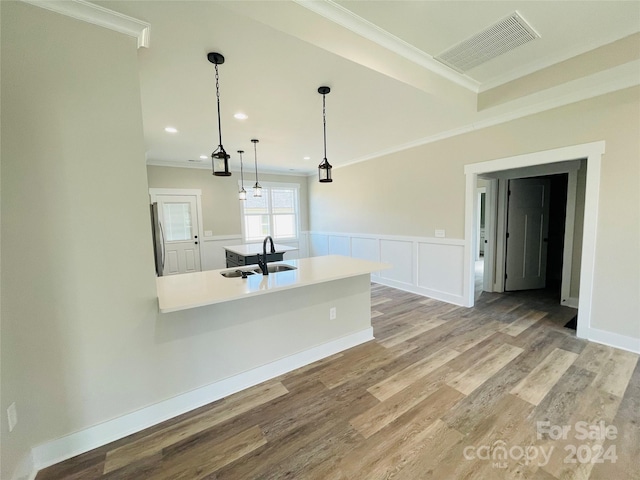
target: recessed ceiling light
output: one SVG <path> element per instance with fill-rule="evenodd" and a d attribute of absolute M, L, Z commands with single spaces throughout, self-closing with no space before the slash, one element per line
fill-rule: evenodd
<path fill-rule="evenodd" d="M 248 117 L 245 113 L 239 112 L 235 114 L 234 113 L 234 118 L 238 119 L 239 120 L 246 120 Z"/>
<path fill-rule="evenodd" d="M 179 131 L 174 127 L 168 126 L 167 128 L 166 126 L 164 130 L 169 133 L 176 133 Z"/>
<path fill-rule="evenodd" d="M 209 158 L 205 155 L 200 155 L 199 159 L 200 158 L 201 159 L 205 159 Z"/>
<path fill-rule="evenodd" d="M 302 158 L 305 160 L 309 160 L 312 158 L 308 156 L 306 156 Z"/>

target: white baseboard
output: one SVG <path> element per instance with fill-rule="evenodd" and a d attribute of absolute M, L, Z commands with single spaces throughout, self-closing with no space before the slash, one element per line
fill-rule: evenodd
<path fill-rule="evenodd" d="M 568 307 L 576 309 L 578 309 L 579 299 L 580 298 L 574 297 L 569 297 L 561 302 L 562 305 Z"/>
<path fill-rule="evenodd" d="M 464 302 L 464 297 L 461 295 L 456 295 L 445 292 L 429 289 L 377 276 L 372 275 L 371 278 L 372 282 L 391 287 L 437 300 L 461 306 L 466 306 Z"/>
<path fill-rule="evenodd" d="M 22 458 L 20 462 L 17 466 L 13 473 L 12 480 L 34 480 L 38 472 L 38 471 L 35 467 L 34 459 L 31 451 L 29 453 Z"/>
<path fill-rule="evenodd" d="M 365 329 L 239 374 L 166 400 L 142 409 L 38 446 L 32 449 L 33 463 L 37 469 L 42 469 L 72 457 L 86 452 L 207 404 L 337 353 L 374 339 L 373 327 Z M 21 476 L 14 480 L 24 480 Z"/>
<path fill-rule="evenodd" d="M 587 334 L 587 340 L 635 353 L 640 355 L 640 338 L 629 337 L 627 336 L 590 327 Z"/>

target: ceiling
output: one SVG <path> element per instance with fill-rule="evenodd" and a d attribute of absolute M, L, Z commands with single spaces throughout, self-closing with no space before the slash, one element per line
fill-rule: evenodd
<path fill-rule="evenodd" d="M 99 6 L 151 23 L 150 47 L 138 49 L 145 140 L 148 164 L 210 168 L 209 154 L 218 146 L 214 68 L 205 56 L 212 50 L 223 54 L 227 60 L 219 67 L 223 145 L 231 157 L 232 170 L 239 170 L 238 150 L 246 150 L 245 161 L 253 162 L 252 138 L 258 138 L 258 162 L 261 171 L 306 174 L 314 172 L 322 157 L 322 96 L 316 92 L 321 84 L 332 87 L 327 97 L 327 158 L 336 167 L 372 158 L 387 153 L 610 91 L 640 83 L 640 39 L 610 47 L 632 51 L 595 56 L 594 49 L 640 32 L 640 2 L 598 1 L 345 1 L 293 1 L 100 1 Z M 541 37 L 461 74 L 431 58 L 518 10 Z M 245 121 L 233 118 L 238 111 L 249 116 Z M 164 132 L 166 126 L 178 128 L 178 134 Z M 493 101 L 482 102 L 483 94 Z"/>

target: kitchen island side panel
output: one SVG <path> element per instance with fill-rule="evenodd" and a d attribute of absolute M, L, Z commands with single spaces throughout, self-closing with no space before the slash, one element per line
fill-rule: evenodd
<path fill-rule="evenodd" d="M 371 328 L 370 303 L 370 274 L 364 274 L 343 279 L 231 301 L 159 315 L 157 325 L 155 341 L 172 361 L 163 365 L 164 374 L 178 380 L 177 392 L 198 388 L 336 340 Z M 336 319 L 330 320 L 330 308 L 336 308 Z"/>

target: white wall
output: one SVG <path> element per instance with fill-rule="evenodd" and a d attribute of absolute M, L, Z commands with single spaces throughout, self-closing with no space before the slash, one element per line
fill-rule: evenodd
<path fill-rule="evenodd" d="M 637 138 L 640 127 L 640 88 L 634 87 L 432 143 L 343 168 L 334 168 L 334 183 L 320 185 L 315 178 L 309 177 L 310 207 L 310 230 L 315 233 L 379 236 L 412 236 L 422 238 L 433 238 L 435 229 L 445 229 L 447 240 L 464 241 L 465 165 L 562 147 L 605 140 L 607 149 L 602 161 L 595 266 L 595 286 L 591 327 L 638 342 L 640 338 L 640 201 L 640 143 Z M 439 265 L 440 256 L 434 256 L 432 262 L 421 266 L 415 260 L 411 268 L 437 271 L 439 275 L 450 266 Z"/>
<path fill-rule="evenodd" d="M 28 470 L 28 452 L 33 446 L 120 415 L 172 394 L 156 364 L 157 349 L 154 341 L 156 301 L 141 113 L 136 39 L 20 2 L 1 2 L 2 199 L 2 292 L 2 396 L 1 401 L 2 465 L 1 478 L 10 480 L 16 467 Z M 12 401 L 17 405 L 18 425 L 8 433 L 5 411 Z"/>
<path fill-rule="evenodd" d="M 223 269 L 226 265 L 224 246 L 243 244 L 240 207 L 237 197 L 239 174 L 231 177 L 213 177 L 209 169 L 165 167 L 149 165 L 147 169 L 149 188 L 198 189 L 202 191 L 203 231 L 210 230 L 213 235 L 209 237 L 203 236 L 201 243 L 202 270 Z M 300 185 L 299 194 L 300 207 L 299 212 L 300 236 L 297 241 L 288 242 L 278 241 L 279 244 L 291 246 L 299 250 L 285 253 L 284 259 L 302 258 L 308 256 L 307 247 L 308 213 L 308 189 L 306 177 L 287 175 L 259 174 L 260 183 L 294 183 Z M 254 184 L 247 178 L 254 179 L 250 174 L 245 179 L 245 188 L 251 193 L 249 186 Z"/>

